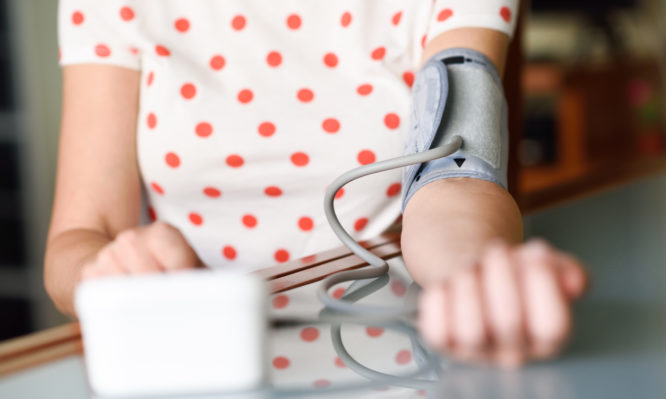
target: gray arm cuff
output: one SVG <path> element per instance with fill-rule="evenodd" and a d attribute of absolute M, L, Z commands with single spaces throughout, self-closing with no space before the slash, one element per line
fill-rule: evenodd
<path fill-rule="evenodd" d="M 462 147 L 452 155 L 422 164 L 418 164 L 405 168 L 403 179 L 403 211 L 412 195 L 424 185 L 440 179 L 458 177 L 475 178 L 493 182 L 507 189 L 508 128 L 507 106 L 498 72 L 490 60 L 479 52 L 467 49 L 448 49 L 436 54 L 426 62 L 417 75 L 413 90 L 411 123 L 405 148 L 405 155 L 421 152 L 448 143 L 453 135 L 460 135 L 464 141 Z"/>

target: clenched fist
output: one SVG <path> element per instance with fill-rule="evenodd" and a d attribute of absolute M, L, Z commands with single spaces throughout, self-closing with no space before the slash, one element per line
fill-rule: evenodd
<path fill-rule="evenodd" d="M 126 230 L 117 235 L 115 239 L 100 250 L 95 258 L 83 266 L 81 273 L 81 280 L 106 276 L 124 274 L 139 274 L 152 273 L 194 268 L 202 264 L 197 256 L 178 229 L 164 222 L 158 222 L 153 224 Z"/>
<path fill-rule="evenodd" d="M 460 360 L 496 364 L 508 367 L 516 367 L 528 360 L 551 357 L 561 350 L 571 331 L 570 304 L 584 292 L 587 282 L 587 277 L 580 263 L 570 255 L 557 251 L 543 241 L 535 240 L 525 244 L 513 247 L 498 243 L 490 244 L 476 266 L 459 271 L 442 283 L 425 286 L 421 297 L 419 321 L 421 333 L 432 347 L 443 351 Z"/>

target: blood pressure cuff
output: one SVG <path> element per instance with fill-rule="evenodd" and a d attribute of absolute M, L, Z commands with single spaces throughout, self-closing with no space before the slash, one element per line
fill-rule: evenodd
<path fill-rule="evenodd" d="M 442 51 L 436 54 L 425 63 L 417 74 L 412 91 L 412 108 L 411 121 L 404 153 L 407 155 L 437 147 L 446 143 L 455 135 L 462 136 L 463 143 L 460 149 L 449 156 L 425 163 L 409 166 L 404 169 L 402 195 L 403 200 L 402 211 L 415 192 L 428 183 L 445 178 L 466 177 L 486 180 L 507 188 L 508 131 L 507 106 L 500 77 L 497 70 L 491 61 L 479 52 L 468 49 L 457 48 Z"/>

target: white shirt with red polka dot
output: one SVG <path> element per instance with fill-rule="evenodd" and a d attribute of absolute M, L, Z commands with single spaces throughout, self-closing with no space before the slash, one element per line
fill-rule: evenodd
<path fill-rule="evenodd" d="M 236 266 L 251 269 L 266 267 L 340 245 L 327 224 L 323 211 L 323 195 L 328 184 L 338 175 L 357 166 L 400 155 L 408 123 L 410 88 L 426 41 L 449 28 L 477 25 L 513 32 L 516 0 L 454 1 L 430 0 L 263 1 L 257 0 L 203 1 L 151 0 L 61 0 L 59 22 L 60 64 L 100 63 L 138 70 L 142 74 L 137 135 L 138 160 L 152 219 L 164 220 L 179 228 L 204 262 L 211 267 Z M 382 173 L 349 184 L 337 193 L 336 209 L 344 226 L 358 239 L 374 238 L 395 222 L 400 214 L 401 170 Z"/>

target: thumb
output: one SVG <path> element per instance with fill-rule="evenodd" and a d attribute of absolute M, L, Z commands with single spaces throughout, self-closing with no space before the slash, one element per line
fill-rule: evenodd
<path fill-rule="evenodd" d="M 579 299 L 587 290 L 589 285 L 590 280 L 588 274 L 579 261 L 574 257 L 568 254 L 560 254 L 560 266 L 559 270 L 560 282 L 563 290 L 568 299 L 572 301 Z"/>

